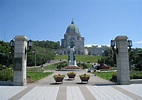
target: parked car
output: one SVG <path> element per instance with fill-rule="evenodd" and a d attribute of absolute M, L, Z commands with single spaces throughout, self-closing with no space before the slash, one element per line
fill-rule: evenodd
<path fill-rule="evenodd" d="M 108 69 L 112 67 L 105 64 L 104 64 L 100 66 L 100 69 Z"/>

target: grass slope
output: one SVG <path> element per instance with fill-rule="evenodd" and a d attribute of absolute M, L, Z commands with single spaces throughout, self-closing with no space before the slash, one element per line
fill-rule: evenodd
<path fill-rule="evenodd" d="M 97 56 L 85 55 L 76 55 L 76 61 L 79 62 L 79 61 L 84 62 L 96 63 L 98 60 L 99 58 L 100 60 L 101 56 Z M 55 56 L 55 60 L 57 60 L 62 59 L 63 61 L 63 59 L 68 60 L 68 55 L 57 55 Z"/>

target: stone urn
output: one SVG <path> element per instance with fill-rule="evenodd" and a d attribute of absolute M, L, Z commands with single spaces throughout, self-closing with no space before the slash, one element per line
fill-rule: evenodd
<path fill-rule="evenodd" d="M 81 80 L 81 84 L 83 82 L 87 82 L 87 84 L 90 78 L 90 75 L 84 74 L 80 75 L 79 76 Z"/>
<path fill-rule="evenodd" d="M 75 72 L 68 72 L 67 75 L 69 78 L 75 78 L 76 74 Z"/>
<path fill-rule="evenodd" d="M 53 77 L 57 84 L 58 81 L 59 82 L 63 83 L 63 78 L 64 80 L 65 75 L 57 74 L 58 75 L 54 75 Z"/>

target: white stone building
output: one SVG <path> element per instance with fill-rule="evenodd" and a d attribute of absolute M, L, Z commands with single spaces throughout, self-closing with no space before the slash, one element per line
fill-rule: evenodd
<path fill-rule="evenodd" d="M 84 37 L 81 37 L 79 30 L 79 28 L 75 25 L 73 21 L 72 21 L 70 25 L 68 26 L 64 35 L 64 39 L 61 39 L 61 49 L 58 49 L 56 53 L 60 55 L 70 54 L 69 53 L 71 44 L 72 45 L 74 46 L 75 54 L 81 55 L 85 54 L 84 41 Z"/>

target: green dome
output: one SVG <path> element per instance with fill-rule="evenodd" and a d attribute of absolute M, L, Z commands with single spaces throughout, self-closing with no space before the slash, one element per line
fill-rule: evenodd
<path fill-rule="evenodd" d="M 79 33 L 79 29 L 78 28 L 74 23 L 72 20 L 71 24 L 67 27 L 66 33 Z"/>

